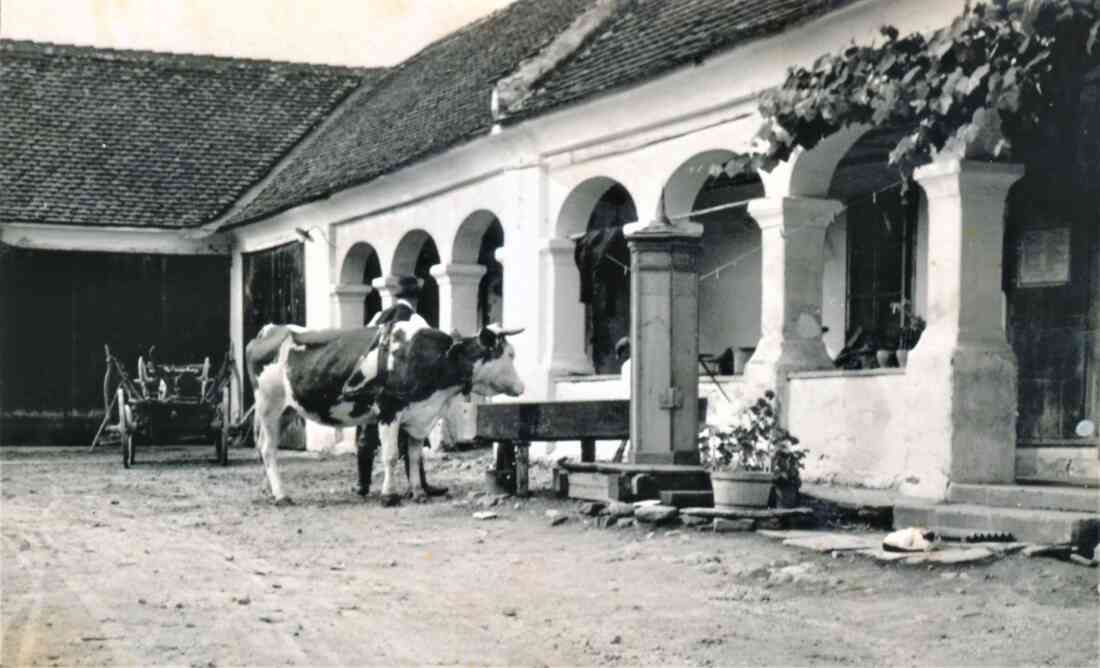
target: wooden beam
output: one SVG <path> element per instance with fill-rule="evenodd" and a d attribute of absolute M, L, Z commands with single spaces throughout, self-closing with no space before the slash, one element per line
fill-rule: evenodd
<path fill-rule="evenodd" d="M 515 458 L 515 496 L 522 498 L 526 498 L 529 494 L 529 443 L 521 441 L 514 442 Z"/>
<path fill-rule="evenodd" d="M 477 406 L 477 437 L 486 440 L 517 440 L 540 441 L 577 440 L 614 440 L 629 438 L 630 400 L 599 400 L 593 401 L 521 402 L 493 404 L 481 404 Z M 700 397 L 699 402 L 700 414 L 705 416 L 706 398 Z"/>

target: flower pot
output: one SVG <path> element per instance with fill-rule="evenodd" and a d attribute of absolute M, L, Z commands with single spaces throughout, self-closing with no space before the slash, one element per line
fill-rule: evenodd
<path fill-rule="evenodd" d="M 889 366 L 889 360 L 892 352 L 888 350 L 881 349 L 876 351 L 875 355 L 877 363 L 879 368 L 885 368 Z"/>
<path fill-rule="evenodd" d="M 899 367 L 906 367 L 909 351 L 906 349 L 899 349 L 895 351 L 895 355 L 897 359 Z"/>
<path fill-rule="evenodd" d="M 772 473 L 766 472 L 732 470 L 734 471 L 714 471 L 710 472 L 715 509 L 730 509 L 744 507 L 763 508 L 767 507 L 772 484 Z"/>

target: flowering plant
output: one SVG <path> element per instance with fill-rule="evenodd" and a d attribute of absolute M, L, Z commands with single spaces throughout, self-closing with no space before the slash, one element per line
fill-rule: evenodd
<path fill-rule="evenodd" d="M 806 453 L 804 448 L 799 447 L 799 440 L 779 425 L 778 407 L 775 392 L 768 390 L 756 402 L 739 413 L 732 424 L 724 426 L 708 424 L 700 432 L 698 441 L 701 463 L 711 471 L 736 470 L 771 472 L 776 481 L 798 484 Z"/>

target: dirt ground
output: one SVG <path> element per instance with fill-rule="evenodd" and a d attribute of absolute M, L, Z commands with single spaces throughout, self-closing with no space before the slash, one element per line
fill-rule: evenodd
<path fill-rule="evenodd" d="M 431 480 L 452 486 L 452 498 L 382 509 L 376 492 L 365 502 L 353 493 L 354 459 L 350 456 L 322 458 L 310 453 L 283 453 L 284 483 L 298 505 L 274 508 L 262 486 L 262 470 L 251 451 L 235 450 L 226 469 L 212 463 L 213 448 L 191 447 L 139 451 L 139 464 L 127 472 L 113 449 L 9 448 L 0 450 L 3 666 L 59 665 L 228 666 L 446 665 L 571 666 L 608 665 L 1096 665 L 1100 658 L 1098 572 L 1072 563 L 1016 555 L 974 567 L 901 567 L 801 551 L 756 534 L 704 534 L 684 529 L 596 529 L 574 513 L 576 504 L 541 494 L 523 503 L 509 498 L 493 508 L 497 519 L 473 520 L 489 455 L 483 450 L 428 461 Z M 546 510 L 567 512 L 570 521 L 551 527 Z M 542 467 L 532 473 L 535 485 L 548 487 L 549 472 Z"/>

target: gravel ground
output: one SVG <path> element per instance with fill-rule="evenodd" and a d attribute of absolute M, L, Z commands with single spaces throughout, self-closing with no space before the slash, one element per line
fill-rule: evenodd
<path fill-rule="evenodd" d="M 124 471 L 114 449 L 10 448 L 0 449 L 2 665 L 161 666 L 506 665 L 510 666 L 669 665 L 1067 665 L 1096 666 L 1100 659 L 1098 569 L 1018 555 L 968 567 L 902 567 L 800 550 L 754 533 L 714 534 L 646 526 L 600 530 L 575 513 L 576 504 L 548 496 L 549 470 L 536 466 L 532 476 L 537 495 L 526 501 L 480 496 L 489 455 L 481 450 L 428 460 L 431 480 L 452 487 L 452 497 L 382 509 L 376 494 L 364 501 L 354 494 L 354 457 L 282 453 L 284 481 L 297 506 L 275 508 L 263 488 L 263 472 L 251 450 L 234 450 L 228 468 L 212 463 L 212 448 L 162 448 L 140 451 L 138 466 Z M 570 520 L 552 527 L 546 511 L 557 510 Z M 471 514 L 487 510 L 498 517 L 479 522 Z"/>

